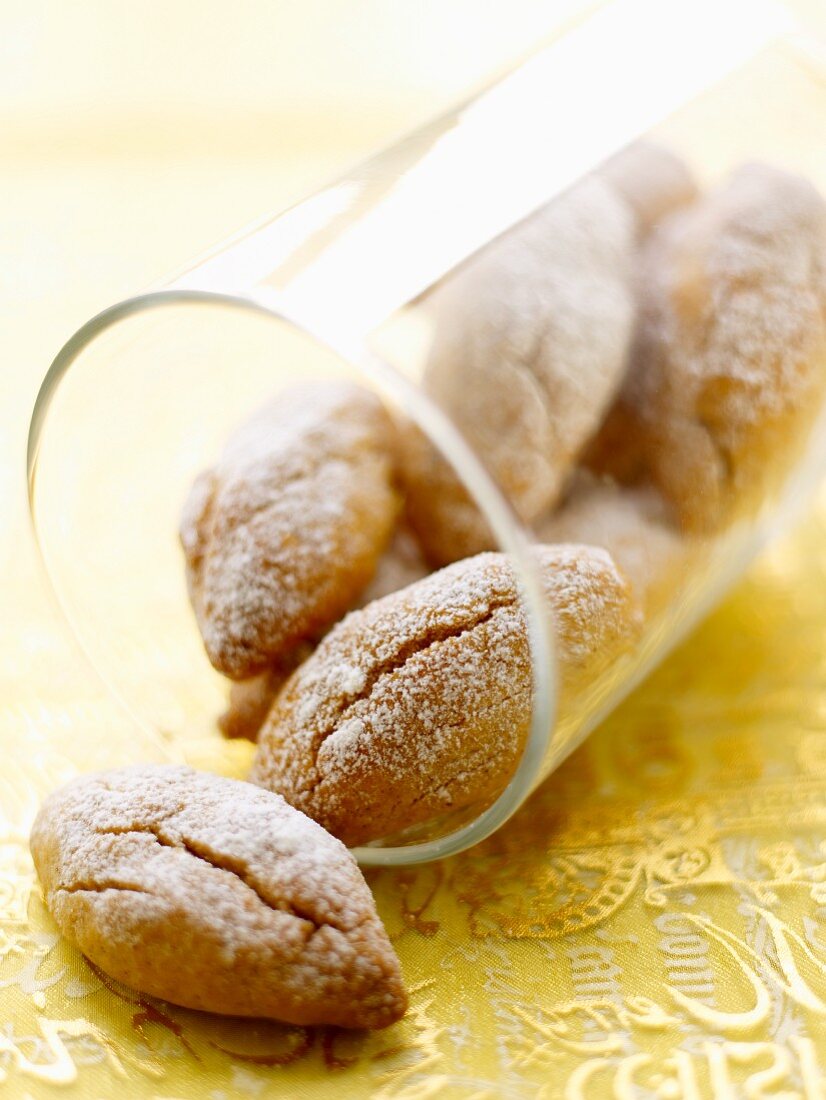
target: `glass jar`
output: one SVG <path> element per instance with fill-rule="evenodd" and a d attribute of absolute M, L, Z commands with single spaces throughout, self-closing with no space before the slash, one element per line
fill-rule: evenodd
<path fill-rule="evenodd" d="M 623 0 L 598 7 L 493 86 L 286 212 L 253 227 L 153 289 L 108 308 L 81 328 L 59 352 L 43 383 L 32 417 L 28 461 L 30 499 L 38 543 L 62 608 L 94 666 L 136 719 L 125 759 L 192 760 L 208 742 L 225 770 L 244 773 L 254 749 L 220 739 L 215 726 L 229 687 L 207 660 L 188 598 L 177 522 L 190 486 L 241 419 L 297 382 L 349 378 L 377 393 L 398 426 L 406 528 L 429 570 L 489 549 L 510 556 L 530 652 L 531 707 L 518 755 L 486 798 L 468 799 L 356 850 L 363 864 L 414 863 L 455 853 L 494 831 L 709 609 L 812 492 L 826 464 L 823 256 L 821 196 L 826 195 L 826 70 L 780 8 L 761 3 L 667 5 Z M 583 674 L 575 676 L 578 623 L 549 608 L 535 543 L 601 546 L 627 587 L 629 630 L 613 650 L 601 634 Z"/>

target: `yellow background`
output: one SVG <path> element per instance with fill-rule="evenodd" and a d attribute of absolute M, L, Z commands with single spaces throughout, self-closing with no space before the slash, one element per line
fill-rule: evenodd
<path fill-rule="evenodd" d="M 28 416 L 42 373 L 63 339 L 98 308 L 146 284 L 250 220 L 288 203 L 354 159 L 445 106 L 523 51 L 575 3 L 373 0 L 32 3 L 0 2 L 0 661 L 0 1096 L 183 1097 L 277 1096 L 522 1097 L 801 1097 L 823 1100 L 826 1041 L 826 511 L 816 510 L 801 530 L 770 553 L 689 643 L 571 759 L 512 824 L 475 852 L 421 872 L 373 874 L 371 880 L 412 989 L 412 1012 L 394 1029 L 369 1037 L 222 1022 L 149 1002 L 105 982 L 58 939 L 33 887 L 24 836 L 39 796 L 74 767 L 60 747 L 91 729 L 124 735 L 124 720 L 74 650 L 40 580 L 26 526 L 22 459 Z M 823 29 L 826 15 L 816 0 L 800 10 Z"/>

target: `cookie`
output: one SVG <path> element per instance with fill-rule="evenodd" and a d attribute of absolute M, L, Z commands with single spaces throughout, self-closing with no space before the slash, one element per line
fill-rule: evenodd
<path fill-rule="evenodd" d="M 329 382 L 297 386 L 280 394 L 234 433 L 216 467 L 197 478 L 184 509 L 180 529 L 190 595 L 208 656 L 217 670 L 234 679 L 245 679 L 267 669 L 289 654 L 295 644 L 318 635 L 349 608 L 372 577 L 393 529 L 399 503 L 393 481 L 393 427 L 382 405 L 369 391 L 348 382 Z"/>
<path fill-rule="evenodd" d="M 276 696 L 294 669 L 312 653 L 314 646 L 308 643 L 302 643 L 294 648 L 278 665 L 250 679 L 233 684 L 230 690 L 227 708 L 218 721 L 219 729 L 228 738 L 245 738 L 254 742 Z M 363 606 L 422 578 L 429 572 L 417 542 L 407 527 L 402 524 L 397 529 L 390 544 L 380 560 L 373 579 L 360 596 L 357 606 Z"/>
<path fill-rule="evenodd" d="M 652 487 L 626 487 L 590 476 L 582 470 L 575 479 L 563 507 L 534 526 L 539 543 L 586 543 L 603 548 L 609 553 L 629 582 L 636 597 L 648 615 L 673 594 L 674 586 L 687 562 L 688 545 L 674 525 L 663 500 Z"/>
<path fill-rule="evenodd" d="M 330 1024 L 345 1027 L 383 1027 L 402 1017 L 407 1003 L 398 963 L 375 909 L 373 898 L 354 861 L 342 844 L 278 797 L 249 784 L 173 766 L 145 765 L 82 777 L 53 794 L 41 808 L 31 832 L 31 850 L 47 904 L 62 934 L 102 970 L 129 986 L 186 1007 L 239 1016 L 267 1017 L 299 1025 Z"/>
<path fill-rule="evenodd" d="M 301 642 L 279 664 L 249 679 L 233 683 L 230 688 L 227 708 L 218 719 L 219 730 L 226 737 L 232 739 L 240 738 L 256 741 L 259 731 L 276 696 L 292 672 L 313 651 L 313 645 Z"/>
<path fill-rule="evenodd" d="M 633 413 L 648 472 L 676 511 L 686 531 L 712 532 L 754 507 L 784 478 L 805 443 L 809 427 L 821 406 L 826 380 L 826 204 L 806 180 L 774 168 L 756 164 L 742 167 L 706 199 L 668 219 L 651 239 L 644 267 L 638 369 L 630 376 L 624 397 Z"/>
<path fill-rule="evenodd" d="M 670 213 L 695 201 L 699 193 L 697 184 L 686 162 L 673 151 L 657 143 L 643 139 L 631 143 L 612 156 L 599 170 L 599 174 L 626 202 L 635 216 L 638 233 L 646 237 L 660 221 Z"/>
<path fill-rule="evenodd" d="M 503 554 L 485 553 L 455 564 L 351 614 L 338 624 L 284 686 L 261 731 L 251 780 L 281 794 L 350 846 L 379 839 L 463 806 L 488 803 L 501 792 L 517 766 L 529 729 L 532 710 L 532 670 L 529 640 L 513 567 Z M 628 585 L 605 550 L 582 546 L 538 547 L 537 551 L 544 589 L 555 620 L 563 693 L 570 695 L 589 684 L 635 640 L 641 622 Z"/>
<path fill-rule="evenodd" d="M 424 390 L 453 420 L 525 523 L 534 521 L 558 499 L 577 457 L 599 425 L 623 375 L 634 310 L 631 281 L 636 229 L 631 210 L 607 182 L 590 175 L 467 261 L 431 294 L 428 304 L 435 330 L 423 380 Z M 437 566 L 493 546 L 489 531 L 451 469 L 415 429 L 409 429 L 402 441 L 402 475 L 406 485 L 409 518 L 430 560 Z"/>
<path fill-rule="evenodd" d="M 451 466 L 416 424 L 410 422 L 399 424 L 399 444 L 401 459 L 401 475 L 405 488 L 405 506 L 407 519 L 430 564 L 437 568 L 494 547 L 496 541 L 481 511 Z"/>
<path fill-rule="evenodd" d="M 698 198 L 699 189 L 686 163 L 670 149 L 646 140 L 639 140 L 625 147 L 607 161 L 600 170 L 600 174 L 623 198 L 634 213 L 638 236 L 643 245 L 658 224 L 674 211 L 688 206 Z M 626 397 L 630 377 L 637 369 L 641 353 L 639 334 L 635 333 L 629 352 L 623 384 L 598 431 L 585 449 L 582 460 L 583 464 L 598 474 L 609 475 L 629 485 L 644 475 L 645 461 L 636 416 Z M 636 295 L 639 300 L 646 290 L 635 278 Z"/>

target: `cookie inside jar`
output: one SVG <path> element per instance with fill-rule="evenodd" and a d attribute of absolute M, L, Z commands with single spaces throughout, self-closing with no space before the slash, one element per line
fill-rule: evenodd
<path fill-rule="evenodd" d="M 635 618 L 622 652 L 575 688 L 565 683 L 564 660 L 548 772 L 646 672 L 670 645 L 705 613 L 799 492 L 801 469 L 815 469 L 822 448 L 826 370 L 826 204 L 818 174 L 767 159 L 698 150 L 689 119 L 658 136 L 634 141 L 459 265 L 377 336 L 383 355 L 416 378 L 478 456 L 537 547 L 594 547 L 607 554 L 626 583 Z M 438 570 L 492 550 L 496 540 L 472 497 L 421 430 L 401 424 L 401 471 L 406 518 L 431 566 Z"/>
<path fill-rule="evenodd" d="M 579 130 L 537 90 L 561 87 L 553 53 L 355 169 L 350 175 L 211 254 L 163 290 L 116 305 L 69 340 L 45 382 L 32 425 L 30 485 L 38 539 L 70 623 L 94 663 L 137 719 L 123 736 L 89 726 L 73 753 L 104 767 L 151 759 L 181 761 L 276 789 L 357 848 L 362 862 L 411 863 L 461 850 L 496 828 L 701 618 L 816 487 L 826 466 L 824 416 L 824 159 L 812 120 L 822 116 L 823 89 L 793 43 L 743 42 L 737 26 L 738 52 L 689 83 L 652 93 L 665 68 L 658 55 L 651 97 L 628 104 L 629 85 L 615 80 L 616 101 L 593 103 L 592 66 L 574 66 L 564 77 L 591 113 Z M 689 55 L 680 32 L 672 76 Z"/>
<path fill-rule="evenodd" d="M 698 580 L 749 531 L 789 476 L 820 412 L 826 381 L 826 204 L 809 179 L 772 164 L 744 162 L 709 181 L 669 144 L 643 139 L 629 145 L 472 255 L 373 335 L 373 350 L 416 383 L 476 456 L 524 534 L 541 608 L 550 624 L 557 681 L 556 717 L 544 768 L 553 767 L 645 671 L 663 635 L 690 621 Z M 519 565 L 508 557 L 474 486 L 435 441 L 429 424 L 356 379 L 287 386 L 229 434 L 219 458 L 192 483 L 179 525 L 190 597 L 209 660 L 232 683 L 220 726 L 226 735 L 255 742 L 250 779 L 292 803 L 350 846 L 409 843 L 456 829 L 495 803 L 516 774 L 532 730 L 536 675 Z"/>
<path fill-rule="evenodd" d="M 179 533 L 187 590 L 206 656 L 227 685 L 227 705 L 217 722 L 225 737 L 257 743 L 249 779 L 283 796 L 352 847 L 424 836 L 472 821 L 512 783 L 535 722 L 536 660 L 517 567 L 502 551 L 475 555 L 446 569 L 434 569 L 406 515 L 400 446 L 407 421 L 399 406 L 352 378 L 328 378 L 284 387 L 231 431 L 215 462 L 194 477 L 180 511 Z M 636 632 L 638 616 L 625 582 L 606 553 L 589 548 L 547 547 L 535 563 L 544 583 L 543 606 L 556 604 L 571 638 L 565 649 L 571 682 L 608 663 Z"/>

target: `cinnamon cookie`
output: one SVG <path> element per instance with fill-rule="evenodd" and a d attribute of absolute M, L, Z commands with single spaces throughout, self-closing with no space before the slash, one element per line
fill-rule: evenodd
<path fill-rule="evenodd" d="M 234 679 L 246 679 L 285 657 L 296 643 L 318 635 L 349 608 L 372 577 L 393 528 L 399 501 L 393 486 L 392 425 L 381 403 L 368 391 L 348 382 L 300 385 L 281 394 L 232 435 L 217 466 L 198 477 L 187 501 L 180 528 L 191 598 L 209 658 L 217 669 Z"/>
<path fill-rule="evenodd" d="M 601 420 L 621 380 L 633 318 L 631 275 L 635 246 L 635 222 L 628 206 L 608 183 L 594 175 L 582 179 L 561 196 L 474 255 L 431 294 L 429 306 L 434 318 L 434 336 L 424 378 L 424 390 L 449 414 L 523 520 L 531 523 L 560 496 L 569 471 Z M 435 564 L 443 564 L 493 545 L 485 524 L 452 471 L 413 428 L 404 438 L 402 471 L 408 494 L 408 516 L 427 554 Z"/>
<path fill-rule="evenodd" d="M 225 737 L 257 740 L 259 731 L 276 696 L 294 669 L 310 656 L 314 647 L 311 643 L 301 643 L 275 666 L 252 678 L 233 684 L 230 689 L 227 709 L 218 720 L 219 728 Z M 358 602 L 359 607 L 398 590 L 426 576 L 429 572 L 417 542 L 407 527 L 403 524 L 396 529 L 390 544 L 380 560 L 373 579 L 361 595 Z"/>
<path fill-rule="evenodd" d="M 300 1025 L 329 1024 L 345 1027 L 383 1027 L 402 1017 L 407 1003 L 398 963 L 375 909 L 373 898 L 354 861 L 342 844 L 277 796 L 246 783 L 170 766 L 148 765 L 81 777 L 52 795 L 41 808 L 31 833 L 32 853 L 47 905 L 62 933 L 104 971 L 130 986 L 187 1007 L 240 1016 L 268 1017 Z"/>
<path fill-rule="evenodd" d="M 532 670 L 528 636 L 513 569 L 504 554 L 486 553 L 455 564 L 345 617 L 285 685 L 262 728 L 251 779 L 281 794 L 351 846 L 384 837 L 453 809 L 491 801 L 505 786 L 518 763 L 531 722 Z M 563 689 L 573 693 L 592 681 L 635 639 L 641 622 L 627 583 L 605 551 L 583 545 L 537 548 L 544 589 L 555 620 Z"/>
<path fill-rule="evenodd" d="M 600 174 L 622 196 L 634 213 L 640 240 L 644 243 L 659 224 L 674 211 L 688 206 L 698 198 L 699 189 L 686 163 L 669 149 L 646 140 L 640 140 L 630 144 L 609 159 L 600 170 Z M 609 475 L 625 483 L 631 483 L 643 474 L 645 466 L 642 444 L 635 414 L 626 397 L 630 376 L 638 369 L 641 352 L 638 332 L 631 343 L 624 382 L 598 431 L 583 453 L 583 464 L 598 473 Z M 636 295 L 639 301 L 647 291 L 635 277 Z"/>
<path fill-rule="evenodd" d="M 690 531 L 712 531 L 758 503 L 787 473 L 806 440 L 809 427 L 821 406 L 826 380 L 826 204 L 807 180 L 757 163 L 741 168 L 708 198 L 668 219 L 652 238 L 645 257 L 636 368 L 629 377 L 623 397 L 632 418 L 628 430 L 644 456 L 645 468 L 677 511 L 683 527 Z"/>
<path fill-rule="evenodd" d="M 688 552 L 686 541 L 674 527 L 664 502 L 657 492 L 649 487 L 627 487 L 590 477 L 583 470 L 574 480 L 571 491 L 562 508 L 536 525 L 536 536 L 540 543 L 581 542 L 604 548 L 609 553 L 630 583 L 635 596 L 648 614 L 659 605 L 661 598 L 672 595 L 679 571 L 685 564 Z"/>
<path fill-rule="evenodd" d="M 699 193 L 697 184 L 686 162 L 672 151 L 657 143 L 643 139 L 630 143 L 606 161 L 598 172 L 626 202 L 635 215 L 639 235 L 646 236 L 666 216 L 675 210 L 688 205 L 696 199 Z"/>

